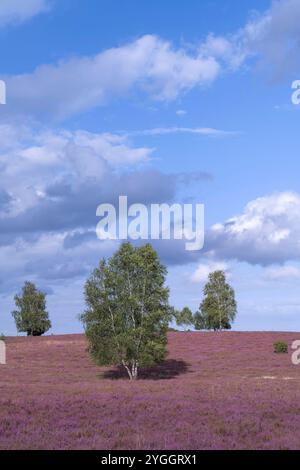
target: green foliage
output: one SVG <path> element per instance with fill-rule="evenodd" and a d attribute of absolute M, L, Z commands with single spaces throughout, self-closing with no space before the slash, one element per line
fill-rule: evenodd
<path fill-rule="evenodd" d="M 6 338 L 4 334 L 0 334 L 0 341 L 4 341 L 5 343 Z"/>
<path fill-rule="evenodd" d="M 278 341 L 274 343 L 274 352 L 277 353 L 288 353 L 288 344 L 286 342 L 280 341 Z"/>
<path fill-rule="evenodd" d="M 203 330 L 207 329 L 205 318 L 204 314 L 203 314 L 199 311 L 197 311 L 194 316 L 193 322 L 196 330 Z"/>
<path fill-rule="evenodd" d="M 102 260 L 85 285 L 85 297 L 87 309 L 81 317 L 84 324 L 90 351 L 95 361 L 101 365 L 122 365 L 126 368 L 130 379 L 137 379 L 139 366 L 149 366 L 164 360 L 166 353 L 167 335 L 168 325 L 172 315 L 172 310 L 168 305 L 169 291 L 165 286 L 166 268 L 161 264 L 157 254 L 149 244 L 136 249 L 129 243 L 124 243 L 109 261 Z"/>
<path fill-rule="evenodd" d="M 200 311 L 195 314 L 194 321 L 196 329 L 212 329 L 214 330 L 231 329 L 231 325 L 235 318 L 237 310 L 237 306 L 234 291 L 230 285 L 226 281 L 226 277 L 224 271 L 216 271 L 209 274 L 209 278 L 204 290 L 204 298 L 200 306 Z"/>
<path fill-rule="evenodd" d="M 18 332 L 26 332 L 28 336 L 41 336 L 51 328 L 51 323 L 49 319 L 48 313 L 46 310 L 46 296 L 43 292 L 39 291 L 33 283 L 29 282 L 25 282 L 22 291 L 22 295 L 15 295 L 15 302 L 17 310 L 13 311 L 12 314 L 15 320 Z"/>
<path fill-rule="evenodd" d="M 194 321 L 193 317 L 193 313 L 191 311 L 188 307 L 185 307 L 180 311 L 175 312 L 175 317 L 177 326 L 182 327 L 180 326 L 184 327 L 188 328 L 188 327 L 193 325 Z"/>

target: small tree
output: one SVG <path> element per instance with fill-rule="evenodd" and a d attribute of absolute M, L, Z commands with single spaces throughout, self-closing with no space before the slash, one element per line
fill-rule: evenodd
<path fill-rule="evenodd" d="M 38 290 L 34 284 L 30 282 L 26 282 L 22 290 L 22 295 L 15 295 L 15 302 L 17 310 L 13 311 L 12 314 L 15 320 L 18 332 L 26 332 L 28 336 L 40 336 L 47 332 L 51 327 L 51 323 L 49 319 L 48 313 L 46 310 L 46 294 Z"/>
<path fill-rule="evenodd" d="M 81 318 L 84 324 L 91 355 L 99 365 L 123 365 L 132 381 L 138 378 L 138 367 L 152 365 L 163 360 L 166 354 L 167 334 L 168 326 L 171 315 L 171 310 L 168 303 L 169 291 L 165 286 L 166 269 L 160 262 L 157 254 L 149 244 L 136 249 L 129 243 L 124 243 L 111 259 L 107 261 L 103 260 L 88 280 L 85 287 L 85 297 L 87 305 L 87 309 Z"/>
<path fill-rule="evenodd" d="M 224 329 L 231 329 L 231 325 L 235 318 L 237 310 L 237 306 L 233 289 L 226 281 L 226 277 L 224 271 L 216 271 L 209 274 L 209 278 L 204 290 L 204 298 L 200 306 L 200 311 L 195 316 L 195 325 L 196 329 L 212 329 L 216 331 Z"/>
<path fill-rule="evenodd" d="M 193 314 L 189 308 L 188 307 L 184 307 L 181 311 L 177 311 L 175 314 L 175 317 L 177 326 L 182 327 L 180 326 L 185 327 L 186 330 L 189 326 L 192 326 L 194 322 L 193 318 Z"/>
<path fill-rule="evenodd" d="M 197 311 L 194 316 L 193 321 L 194 326 L 196 330 L 203 330 L 207 329 L 206 321 L 205 318 L 204 314 L 199 311 Z"/>

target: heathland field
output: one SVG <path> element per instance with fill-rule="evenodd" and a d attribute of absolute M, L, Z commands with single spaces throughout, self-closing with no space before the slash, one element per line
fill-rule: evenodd
<path fill-rule="evenodd" d="M 125 375 L 114 368 L 99 368 L 90 362 L 85 335 L 53 336 L 38 338 L 7 338 L 7 366 L 0 366 L 0 449 L 233 449 L 237 448 L 264 449 L 300 449 L 300 366 L 292 366 L 290 354 L 273 354 L 273 343 L 278 340 L 287 341 L 289 345 L 300 337 L 298 333 L 169 333 L 169 355 L 165 363 L 148 371 L 142 371 L 139 382 L 130 383 Z"/>

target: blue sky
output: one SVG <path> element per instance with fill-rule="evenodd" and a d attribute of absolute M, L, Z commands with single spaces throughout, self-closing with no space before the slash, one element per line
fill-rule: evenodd
<path fill-rule="evenodd" d="M 48 306 L 55 333 L 79 332 L 82 328 L 76 317 L 84 308 L 82 292 L 85 280 L 102 256 L 109 256 L 119 245 L 115 242 L 101 242 L 95 236 L 97 204 L 116 201 L 119 194 L 127 194 L 135 202 L 182 202 L 190 199 L 205 204 L 206 236 L 204 250 L 190 256 L 178 242 L 156 245 L 160 255 L 168 266 L 171 301 L 176 307 L 188 306 L 195 311 L 201 301 L 203 286 L 210 270 L 225 269 L 236 291 L 239 309 L 235 328 L 241 330 L 300 330 L 300 242 L 299 133 L 300 107 L 291 104 L 292 82 L 300 78 L 300 0 L 257 1 L 217 0 L 164 1 L 80 0 L 2 0 L 0 7 L 0 78 L 7 83 L 7 104 L 0 107 L 0 328 L 5 334 L 15 334 L 15 328 L 11 314 L 14 294 L 20 290 L 25 280 L 32 280 L 48 293 Z"/>

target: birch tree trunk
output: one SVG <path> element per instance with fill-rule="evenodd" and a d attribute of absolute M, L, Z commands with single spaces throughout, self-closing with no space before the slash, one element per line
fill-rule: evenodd
<path fill-rule="evenodd" d="M 131 366 L 131 369 L 123 360 L 122 363 L 128 374 L 130 381 L 137 380 L 138 376 L 138 362 L 136 361 L 133 362 Z"/>

